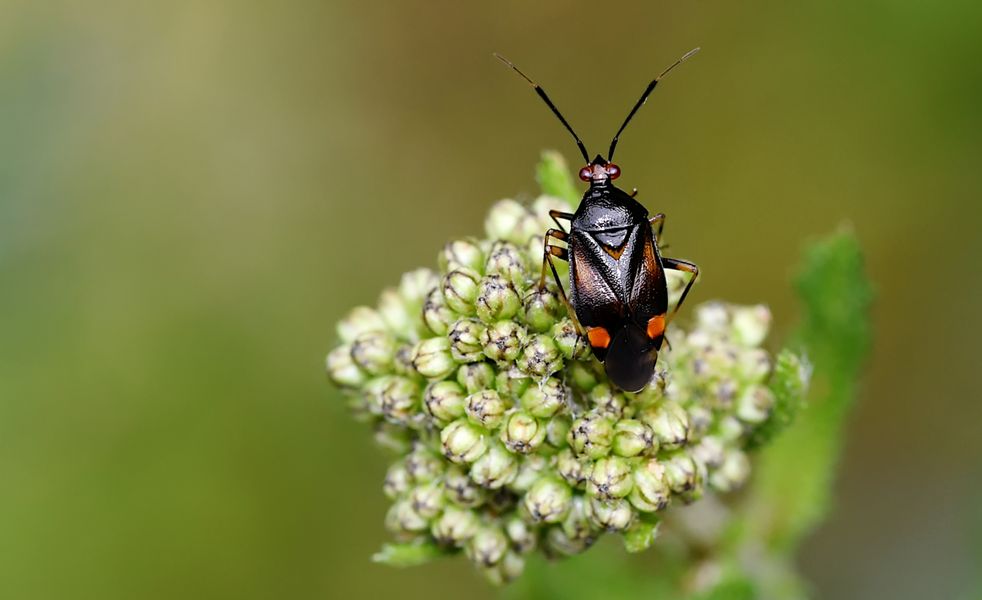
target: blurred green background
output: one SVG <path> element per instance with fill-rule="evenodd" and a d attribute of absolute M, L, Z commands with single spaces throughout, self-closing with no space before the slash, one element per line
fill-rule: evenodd
<path fill-rule="evenodd" d="M 823 598 L 966 598 L 975 593 L 982 525 L 982 411 L 977 384 L 982 329 L 979 230 L 982 220 L 982 11 L 978 2 L 863 1 L 654 3 L 260 2 L 3 2 L 0 34 L 0 598 L 198 598 L 491 597 L 493 593 L 463 560 L 397 571 L 368 561 L 384 540 L 383 456 L 323 378 L 322 357 L 335 341 L 333 323 L 356 303 L 370 303 L 407 268 L 435 264 L 436 251 L 448 238 L 480 232 L 485 211 L 495 199 L 536 193 L 532 170 L 541 148 L 559 148 L 577 165 L 575 147 L 526 85 L 489 56 L 499 50 L 541 81 L 593 150 L 602 148 L 648 80 L 682 53 L 699 44 L 704 51 L 665 81 L 623 137 L 618 154 L 624 187 L 637 187 L 649 208 L 666 211 L 673 253 L 699 262 L 706 276 L 693 298 L 770 303 L 780 340 L 797 313 L 788 275 L 805 241 L 849 221 L 866 248 L 877 292 L 874 351 L 848 434 L 834 512 L 798 559 Z"/>

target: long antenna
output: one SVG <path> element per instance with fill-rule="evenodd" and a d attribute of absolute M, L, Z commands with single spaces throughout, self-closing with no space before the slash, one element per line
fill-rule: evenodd
<path fill-rule="evenodd" d="M 635 114 L 644 103 L 662 78 L 679 65 L 698 52 L 700 48 L 696 47 L 685 54 L 674 63 L 666 69 L 650 83 L 630 112 L 611 142 L 607 158 L 608 162 L 612 160 L 614 152 L 619 136 L 624 130 Z"/>
<path fill-rule="evenodd" d="M 493 53 L 494 56 L 512 69 L 528 82 L 534 89 L 539 96 L 551 110 L 573 137 L 586 163 L 590 163 L 589 155 L 583 143 L 573 129 L 550 99 L 544 90 L 535 82 L 526 75 L 515 65 L 504 57 L 497 53 Z"/>

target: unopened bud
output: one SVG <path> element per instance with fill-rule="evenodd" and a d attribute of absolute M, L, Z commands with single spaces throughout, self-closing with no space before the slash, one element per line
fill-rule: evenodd
<path fill-rule="evenodd" d="M 476 362 L 461 365 L 458 369 L 456 379 L 458 383 L 462 386 L 469 395 L 495 386 L 495 375 L 494 370 L 491 365 L 484 362 Z"/>
<path fill-rule="evenodd" d="M 570 318 L 564 318 L 553 326 L 551 332 L 553 337 L 556 341 L 557 346 L 566 360 L 578 360 L 586 358 L 590 353 L 590 347 L 587 341 L 583 336 L 579 335 L 573 322 Z"/>
<path fill-rule="evenodd" d="M 458 317 L 448 306 L 443 295 L 442 288 L 436 287 L 429 292 L 423 306 L 423 321 L 433 334 L 440 335 L 446 335 L 450 326 Z"/>
<path fill-rule="evenodd" d="M 613 426 L 611 421 L 607 416 L 595 413 L 588 413 L 573 422 L 567 438 L 571 448 L 578 456 L 585 456 L 594 459 L 604 456 L 610 451 L 613 437 Z"/>
<path fill-rule="evenodd" d="M 341 387 L 357 387 L 363 384 L 367 379 L 366 375 L 352 359 L 350 346 L 343 345 L 334 349 L 327 355 L 326 364 L 327 373 L 331 380 L 337 385 Z"/>
<path fill-rule="evenodd" d="M 434 522 L 431 528 L 431 533 L 437 542 L 445 546 L 456 547 L 462 547 L 476 532 L 479 526 L 479 520 L 475 513 L 469 509 L 465 509 L 448 506 Z"/>
<path fill-rule="evenodd" d="M 514 244 L 498 241 L 493 244 L 486 263 L 485 272 L 489 275 L 500 275 L 515 285 L 516 289 L 521 289 L 525 283 L 526 264 L 521 251 Z"/>
<path fill-rule="evenodd" d="M 437 516 L 443 508 L 445 504 L 445 500 L 443 487 L 441 483 L 437 481 L 432 481 L 425 484 L 418 486 L 411 491 L 409 497 L 413 507 L 414 511 L 425 519 L 431 519 Z"/>
<path fill-rule="evenodd" d="M 583 461 L 575 456 L 569 448 L 563 448 L 556 456 L 556 470 L 572 487 L 580 487 L 586 480 L 588 468 L 584 466 Z"/>
<path fill-rule="evenodd" d="M 525 329 L 513 321 L 505 321 L 493 322 L 483 330 L 480 340 L 483 353 L 486 357 L 500 363 L 513 361 L 518 356 L 526 336 Z"/>
<path fill-rule="evenodd" d="M 522 301 L 513 284 L 507 279 L 500 275 L 488 275 L 481 280 L 479 289 L 475 304 L 476 315 L 485 323 L 491 323 L 495 321 L 510 319 L 516 315 L 522 306 Z"/>
<path fill-rule="evenodd" d="M 554 523 L 561 521 L 569 509 L 572 497 L 572 491 L 566 483 L 558 479 L 543 477 L 529 489 L 524 498 L 524 506 L 528 513 L 535 522 Z"/>
<path fill-rule="evenodd" d="M 484 390 L 467 396 L 465 403 L 465 412 L 471 421 L 487 429 L 496 429 L 503 421 L 508 405 L 495 390 Z"/>
<path fill-rule="evenodd" d="M 747 388 L 741 395 L 737 402 L 737 410 L 736 414 L 739 419 L 745 422 L 754 424 L 763 422 L 770 414 L 775 402 L 775 397 L 769 388 L 760 385 L 756 385 Z"/>
<path fill-rule="evenodd" d="M 477 460 L 487 449 L 484 430 L 462 418 L 452 422 L 441 430 L 440 437 L 444 456 L 454 463 L 462 464 L 471 463 Z"/>
<path fill-rule="evenodd" d="M 688 455 L 684 453 L 676 453 L 662 463 L 665 470 L 664 475 L 665 481 L 673 492 L 680 494 L 694 490 L 698 483 L 698 467 L 692 458 Z"/>
<path fill-rule="evenodd" d="M 489 444 L 488 450 L 471 466 L 470 476 L 477 484 L 490 489 L 497 489 L 512 482 L 516 477 L 518 469 L 518 461 L 516 457 L 500 445 L 496 444 Z"/>
<path fill-rule="evenodd" d="M 404 461 L 405 466 L 410 476 L 415 483 L 420 484 L 433 480 L 442 474 L 445 464 L 441 459 L 430 450 L 423 446 L 417 446 L 413 451 L 408 454 Z"/>
<path fill-rule="evenodd" d="M 347 316 L 338 323 L 337 328 L 338 335 L 344 343 L 351 343 L 361 334 L 369 332 L 382 332 L 386 330 L 386 325 L 380 314 L 375 310 L 371 308 L 363 306 L 357 306 Z"/>
<path fill-rule="evenodd" d="M 462 318 L 453 323 L 448 333 L 451 344 L 451 354 L 455 360 L 461 363 L 468 363 L 483 360 L 483 345 L 480 340 L 485 327 L 479 320 L 468 318 Z"/>
<path fill-rule="evenodd" d="M 465 396 L 463 388 L 458 383 L 451 381 L 432 382 L 426 389 L 423 398 L 425 411 L 439 424 L 445 424 L 464 415 Z"/>
<path fill-rule="evenodd" d="M 382 411 L 386 418 L 395 423 L 413 426 L 420 418 L 420 397 L 418 385 L 412 380 L 402 377 L 392 377 L 387 385 L 381 392 Z"/>
<path fill-rule="evenodd" d="M 364 333 L 358 336 L 352 345 L 351 356 L 354 362 L 362 369 L 371 375 L 380 375 L 390 371 L 393 363 L 396 346 L 394 339 L 385 332 L 374 331 Z"/>
<path fill-rule="evenodd" d="M 532 386 L 521 396 L 521 404 L 529 414 L 541 418 L 549 418 L 556 414 L 565 407 L 567 391 L 559 379 L 549 377 L 536 386 Z"/>
<path fill-rule="evenodd" d="M 483 526 L 478 528 L 474 535 L 469 541 L 466 549 L 468 557 L 479 566 L 490 567 L 498 563 L 503 557 L 508 548 L 508 539 L 504 532 L 499 527 L 489 526 Z"/>
<path fill-rule="evenodd" d="M 628 529 L 634 521 L 635 514 L 630 504 L 625 499 L 618 499 L 607 501 L 597 498 L 592 498 L 589 503 L 591 520 L 600 528 L 610 531 L 623 531 Z"/>
<path fill-rule="evenodd" d="M 536 334 L 529 336 L 517 361 L 518 368 L 531 376 L 542 378 L 546 377 L 560 370 L 563 365 L 563 359 L 553 339 L 549 336 Z"/>
<path fill-rule="evenodd" d="M 627 404 L 627 400 L 624 394 L 616 390 L 610 384 L 601 384 L 594 387 L 591 391 L 589 397 L 592 404 L 598 412 L 605 414 L 614 419 L 618 419 L 623 416 Z"/>
<path fill-rule="evenodd" d="M 383 483 L 383 491 L 388 498 L 394 500 L 409 491 L 411 487 L 411 478 L 405 466 L 402 462 L 396 462 L 391 465 L 388 470 Z"/>
<path fill-rule="evenodd" d="M 630 503 L 639 510 L 645 512 L 654 512 L 664 509 L 668 504 L 671 492 L 665 480 L 665 470 L 662 464 L 654 459 L 648 459 L 636 466 L 632 474 L 634 484 L 629 499 Z"/>
<path fill-rule="evenodd" d="M 630 466 L 626 459 L 618 456 L 606 456 L 595 461 L 589 475 L 586 490 L 589 495 L 606 500 L 625 497 L 629 494 L 633 485 Z"/>
<path fill-rule="evenodd" d="M 484 254 L 477 239 L 469 238 L 448 242 L 441 251 L 438 257 L 438 262 L 442 271 L 447 272 L 460 268 L 469 269 L 477 272 L 482 268 L 484 260 Z"/>
<path fill-rule="evenodd" d="M 415 345 L 412 357 L 413 366 L 421 375 L 429 379 L 443 379 L 458 367 L 453 359 L 450 350 L 450 341 L 445 336 L 425 339 Z"/>
<path fill-rule="evenodd" d="M 535 549 L 537 545 L 537 531 L 517 515 L 511 515 L 505 522 L 505 531 L 510 541 L 512 546 L 518 553 L 523 554 L 529 553 Z"/>
<path fill-rule="evenodd" d="M 745 453 L 736 449 L 726 450 L 721 466 L 709 475 L 709 482 L 712 487 L 721 492 L 729 492 L 742 486 L 750 476 L 750 463 Z"/>
<path fill-rule="evenodd" d="M 539 421 L 531 415 L 522 411 L 517 411 L 508 415 L 501 430 L 500 439 L 510 451 L 521 454 L 527 454 L 536 450 L 544 441 L 546 434 L 546 428 L 545 423 Z"/>
<path fill-rule="evenodd" d="M 624 457 L 631 457 L 656 450 L 654 435 L 650 428 L 641 421 L 630 419 L 625 419 L 615 423 L 612 447 L 613 453 Z"/>
<path fill-rule="evenodd" d="M 685 444 L 688 436 L 689 423 L 687 413 L 677 404 L 670 401 L 663 401 L 656 406 L 643 410 L 638 418 L 651 428 L 658 442 L 661 449 L 673 449 L 678 448 Z"/>
<path fill-rule="evenodd" d="M 732 310 L 732 322 L 733 336 L 736 341 L 746 346 L 755 347 L 759 345 L 767 335 L 771 320 L 771 315 L 769 309 L 763 305 L 738 307 Z"/>
<path fill-rule="evenodd" d="M 542 333 L 550 331 L 563 312 L 560 299 L 555 293 L 545 288 L 535 287 L 523 300 L 523 313 L 526 324 L 531 332 Z"/>
<path fill-rule="evenodd" d="M 476 271 L 461 267 L 451 271 L 443 278 L 442 289 L 447 306 L 459 314 L 464 315 L 473 314 L 474 302 L 477 296 L 480 279 L 480 275 Z"/>
<path fill-rule="evenodd" d="M 446 472 L 443 479 L 443 483 L 447 499 L 459 506 L 470 508 L 480 506 L 485 500 L 486 493 L 482 488 L 473 482 L 465 471 L 457 466 L 451 466 Z"/>

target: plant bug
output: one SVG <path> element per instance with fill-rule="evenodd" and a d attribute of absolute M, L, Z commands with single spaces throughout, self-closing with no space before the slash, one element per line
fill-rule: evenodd
<path fill-rule="evenodd" d="M 684 260 L 662 257 L 658 245 L 665 219 L 664 212 L 650 217 L 647 209 L 634 198 L 637 191 L 627 194 L 612 183 L 622 172 L 612 159 L 620 135 L 663 77 L 699 50 L 695 48 L 684 55 L 650 82 L 611 141 L 606 160 L 599 154 L 591 160 L 584 144 L 542 88 L 503 56 L 494 55 L 526 80 L 574 138 L 586 164 L 579 172 L 579 178 L 590 184 L 575 213 L 549 211 L 558 228 L 547 230 L 543 242 L 543 260 L 539 286 L 545 286 L 546 266 L 550 268 L 564 302 L 570 307 L 579 331 L 586 336 L 594 354 L 604 365 L 608 378 L 621 389 L 631 392 L 641 391 L 651 380 L 667 326 L 668 296 L 664 269 L 692 273 L 671 315 L 678 311 L 699 273 L 697 265 Z M 554 263 L 554 257 L 570 263 L 570 291 L 568 299 Z M 568 232 L 563 228 L 560 219 L 571 223 Z M 553 245 L 553 241 L 565 242 L 566 246 Z"/>

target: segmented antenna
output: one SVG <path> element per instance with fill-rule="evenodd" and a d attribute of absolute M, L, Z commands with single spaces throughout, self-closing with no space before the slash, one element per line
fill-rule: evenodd
<path fill-rule="evenodd" d="M 620 135 L 626 127 L 640 107 L 644 104 L 649 96 L 662 78 L 679 65 L 698 52 L 700 48 L 696 47 L 685 54 L 674 63 L 666 69 L 652 81 L 649 84 L 613 138 L 609 150 L 607 158 L 608 162 L 612 160 L 615 148 Z"/>
<path fill-rule="evenodd" d="M 590 163 L 589 155 L 583 143 L 570 125 L 550 99 L 544 90 L 535 82 L 521 71 L 517 66 L 501 55 L 497 53 L 493 53 L 494 56 L 516 72 L 530 84 L 539 96 L 546 104 L 574 138 L 577 146 L 583 156 L 585 162 Z"/>

